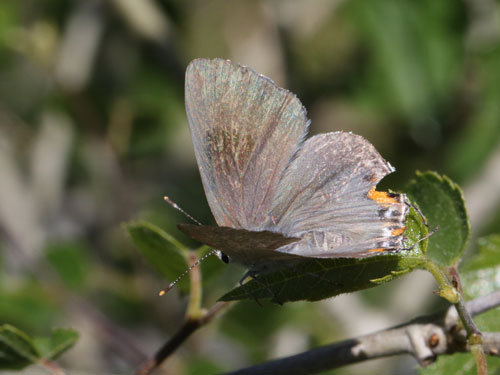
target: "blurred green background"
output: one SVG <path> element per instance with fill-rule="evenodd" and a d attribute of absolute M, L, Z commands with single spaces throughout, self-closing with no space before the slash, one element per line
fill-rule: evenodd
<path fill-rule="evenodd" d="M 73 374 L 128 374 L 175 332 L 182 321 L 187 299 L 174 290 L 161 299 L 156 293 L 167 284 L 141 257 L 120 225 L 130 220 L 143 219 L 153 222 L 187 244 L 195 247 L 174 226 L 188 220 L 162 201 L 165 193 L 202 223 L 213 223 L 195 163 L 183 102 L 183 74 L 188 61 L 198 57 L 223 57 L 250 66 L 298 95 L 312 120 L 311 134 L 338 130 L 351 131 L 367 138 L 398 171 L 381 182 L 381 188 L 402 189 L 417 170 L 432 169 L 451 177 L 463 187 L 472 225 L 473 240 L 500 229 L 500 13 L 498 0 L 439 1 L 381 0 L 375 2 L 331 0 L 306 1 L 114 0 L 1 0 L 0 13 L 0 322 L 13 324 L 33 334 L 46 334 L 53 327 L 73 327 L 81 333 L 80 341 L 59 362 Z M 430 277 L 421 271 L 385 286 L 316 303 L 296 303 L 280 306 L 243 301 L 196 334 L 161 368 L 164 374 L 203 374 L 233 369 L 341 339 L 369 333 L 435 310 L 440 301 L 431 293 L 435 285 Z M 204 304 L 209 307 L 239 279 L 243 269 L 211 259 L 205 262 Z M 415 374 L 416 361 L 402 355 L 330 372 L 336 374 Z"/>

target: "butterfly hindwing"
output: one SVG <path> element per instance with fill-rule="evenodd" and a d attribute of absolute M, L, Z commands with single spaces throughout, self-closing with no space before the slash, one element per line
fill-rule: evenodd
<path fill-rule="evenodd" d="M 275 250 L 300 240 L 299 238 L 287 237 L 279 233 L 267 231 L 251 231 L 244 229 L 238 229 L 226 227 L 196 225 L 186 224 L 179 224 L 178 228 L 188 236 L 215 249 L 219 250 L 228 256 L 231 260 L 236 261 L 254 270 L 261 270 L 268 267 L 275 262 L 286 261 L 303 258 L 297 255 L 280 252 Z"/>
<path fill-rule="evenodd" d="M 402 236 L 407 209 L 404 195 L 379 192 L 375 191 L 375 185 L 393 169 L 380 155 L 370 143 L 360 136 L 349 133 L 337 132 L 314 136 L 306 141 L 288 167 L 278 186 L 269 215 L 267 229 L 276 230 L 288 236 L 303 237 L 303 241 L 295 243 L 282 250 L 306 256 L 321 257 L 357 257 L 369 255 L 385 250 L 393 250 L 401 246 Z"/>

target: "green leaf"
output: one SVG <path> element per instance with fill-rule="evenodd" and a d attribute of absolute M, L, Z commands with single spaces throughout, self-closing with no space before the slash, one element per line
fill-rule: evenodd
<path fill-rule="evenodd" d="M 69 329 L 54 329 L 49 337 L 34 337 L 34 344 L 35 346 L 41 354 L 42 357 L 48 359 L 55 359 L 74 345 L 78 339 L 79 335 L 75 330 Z"/>
<path fill-rule="evenodd" d="M 143 255 L 147 261 L 152 266 L 169 281 L 173 281 L 187 269 L 188 265 L 185 255 L 187 251 L 184 246 L 171 236 L 153 224 L 142 221 L 125 224 L 133 242 Z M 189 290 L 189 279 L 185 278 L 180 280 L 177 285 L 182 293 L 187 293 Z"/>
<path fill-rule="evenodd" d="M 395 111 L 410 118 L 416 118 L 427 115 L 430 110 L 444 100 L 453 88 L 461 68 L 461 38 L 450 26 L 457 8 L 445 3 L 380 0 L 375 2 L 349 2 L 347 8 L 351 10 L 358 28 L 373 61 L 366 66 L 367 72 L 360 80 L 367 79 L 368 83 L 361 86 L 372 95 L 362 93 L 375 102 L 378 107 L 382 106 L 388 111 Z M 414 120 L 413 126 L 418 126 Z"/>
<path fill-rule="evenodd" d="M 220 365 L 211 357 L 200 357 L 191 355 L 189 360 L 187 364 L 187 368 L 184 373 L 186 375 L 195 375 L 216 374 L 224 372 Z"/>
<path fill-rule="evenodd" d="M 460 272 L 465 295 L 470 299 L 488 294 L 500 288 L 498 277 L 500 273 L 500 235 L 496 234 L 479 240 L 480 249 L 478 254 L 461 267 Z M 466 375 L 474 375 L 477 373 L 474 357 L 469 353 L 456 353 L 450 356 L 440 356 L 437 362 L 428 367 L 420 370 L 420 374 L 425 375 L 439 375 L 443 374 Z M 498 319 L 500 312 L 500 308 L 496 308 L 474 317 L 475 322 L 481 331 L 499 332 L 500 328 L 500 319 Z M 487 355 L 488 370 L 490 374 L 495 374 L 500 373 L 500 358 Z"/>
<path fill-rule="evenodd" d="M 344 293 L 352 292 L 372 287 L 391 280 L 404 274 L 420 266 L 422 257 L 406 257 L 388 254 L 361 259 L 349 259 L 345 258 L 329 259 L 309 258 L 298 265 L 267 274 L 262 275 L 234 289 L 220 298 L 221 301 L 227 301 L 245 299 L 270 299 L 274 302 L 280 303 L 303 300 L 314 301 L 327 298 Z"/>
<path fill-rule="evenodd" d="M 441 375 L 445 374 L 462 375 L 476 375 L 477 373 L 475 361 L 471 353 L 457 353 L 450 356 L 440 356 L 437 361 L 429 366 L 419 370 L 419 374 L 424 375 Z M 488 372 L 490 374 L 497 374 L 500 370 L 500 358 L 496 358 L 491 356 L 487 356 Z"/>
<path fill-rule="evenodd" d="M 0 325 L 0 369 L 21 369 L 36 362 L 41 357 L 34 345 L 32 338 L 20 330 L 8 324 Z"/>
<path fill-rule="evenodd" d="M 431 229 L 439 227 L 439 229 L 429 240 L 428 248 L 426 253 L 429 259 L 438 264 L 444 266 L 449 266 L 455 264 L 461 256 L 465 248 L 470 232 L 469 222 L 461 189 L 446 176 L 441 176 L 433 172 L 417 172 L 416 178 L 410 182 L 406 190 L 408 195 L 412 201 L 416 202 L 418 206 L 425 216 Z"/>
<path fill-rule="evenodd" d="M 303 300 L 314 301 L 327 298 L 341 294 L 369 288 L 388 282 L 421 266 L 424 260 L 423 251 L 425 251 L 426 241 L 417 242 L 426 234 L 426 228 L 419 214 L 412 209 L 407 219 L 407 225 L 405 247 L 412 250 L 403 250 L 397 253 L 375 256 L 362 259 L 342 258 L 331 259 L 305 258 L 301 263 L 282 269 L 265 274 L 259 275 L 254 279 L 232 290 L 220 298 L 221 301 L 226 301 L 246 299 L 269 299 L 273 302 L 280 303 Z"/>
<path fill-rule="evenodd" d="M 494 234 L 479 240 L 479 251 L 477 255 L 465 263 L 461 269 L 461 276 L 464 292 L 467 298 L 471 299 L 488 294 L 500 289 L 500 280 L 497 275 L 500 275 L 500 234 Z"/>
<path fill-rule="evenodd" d="M 36 280 L 25 280 L 15 288 L 9 288 L 9 290 L 3 290 L 0 287 L 0 321 L 4 322 L 8 322 L 14 325 L 22 326 L 27 332 L 36 330 L 40 327 L 50 327 L 61 313 L 60 305 L 57 305 L 54 295 L 50 294 L 46 287 L 42 287 Z"/>
<path fill-rule="evenodd" d="M 81 244 L 75 243 L 60 243 L 49 246 L 46 251 L 46 258 L 56 271 L 65 284 L 71 288 L 76 289 L 80 289 L 85 286 L 91 267 L 86 250 Z"/>

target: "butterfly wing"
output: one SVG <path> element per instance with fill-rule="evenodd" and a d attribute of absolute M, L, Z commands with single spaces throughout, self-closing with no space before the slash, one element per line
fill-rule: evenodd
<path fill-rule="evenodd" d="M 289 262 L 294 260 L 303 259 L 302 257 L 292 254 L 285 253 L 274 250 L 291 244 L 300 240 L 299 238 L 294 238 L 283 236 L 282 234 L 268 231 L 251 231 L 244 229 L 238 229 L 226 227 L 194 225 L 188 224 L 179 224 L 178 227 L 184 234 L 198 241 L 221 251 L 231 259 L 235 260 L 253 270 L 261 272 L 267 269 L 273 269 L 275 264 L 285 261 Z"/>
<path fill-rule="evenodd" d="M 197 161 L 208 202 L 218 225 L 223 226 L 258 230 L 263 226 L 279 181 L 287 165 L 307 132 L 308 122 L 305 109 L 294 94 L 275 85 L 270 79 L 258 74 L 249 68 L 240 66 L 226 60 L 218 59 L 213 60 L 197 59 L 188 66 L 186 74 L 185 91 L 186 108 Z"/>
<path fill-rule="evenodd" d="M 318 135 L 307 140 L 287 168 L 283 177 L 280 181 L 269 215 L 267 229 L 279 231 L 287 236 L 302 237 L 301 241 L 279 250 L 306 256 L 317 257 L 362 257 L 386 250 L 393 250 L 401 247 L 408 209 L 404 195 L 379 192 L 375 191 L 375 185 L 386 175 L 392 172 L 393 168 L 380 155 L 370 143 L 360 136 L 349 133 L 337 132 Z"/>

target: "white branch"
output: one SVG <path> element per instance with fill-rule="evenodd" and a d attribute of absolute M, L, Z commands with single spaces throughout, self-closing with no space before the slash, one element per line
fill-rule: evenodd
<path fill-rule="evenodd" d="M 424 366 L 434 362 L 438 355 L 467 351 L 465 330 L 457 328 L 459 324 L 459 319 L 454 306 L 450 306 L 450 308 L 435 315 L 418 318 L 405 324 L 354 339 L 344 341 L 321 347 L 296 355 L 271 361 L 244 369 L 229 373 L 229 375 L 284 374 L 311 374 L 366 360 L 400 354 L 409 354 L 415 357 L 420 364 Z M 469 312 L 473 316 L 500 305 L 500 290 L 485 296 L 469 301 L 466 305 Z M 493 355 L 500 355 L 500 333 L 492 333 L 484 332 L 483 337 L 483 346 L 485 353 Z"/>

